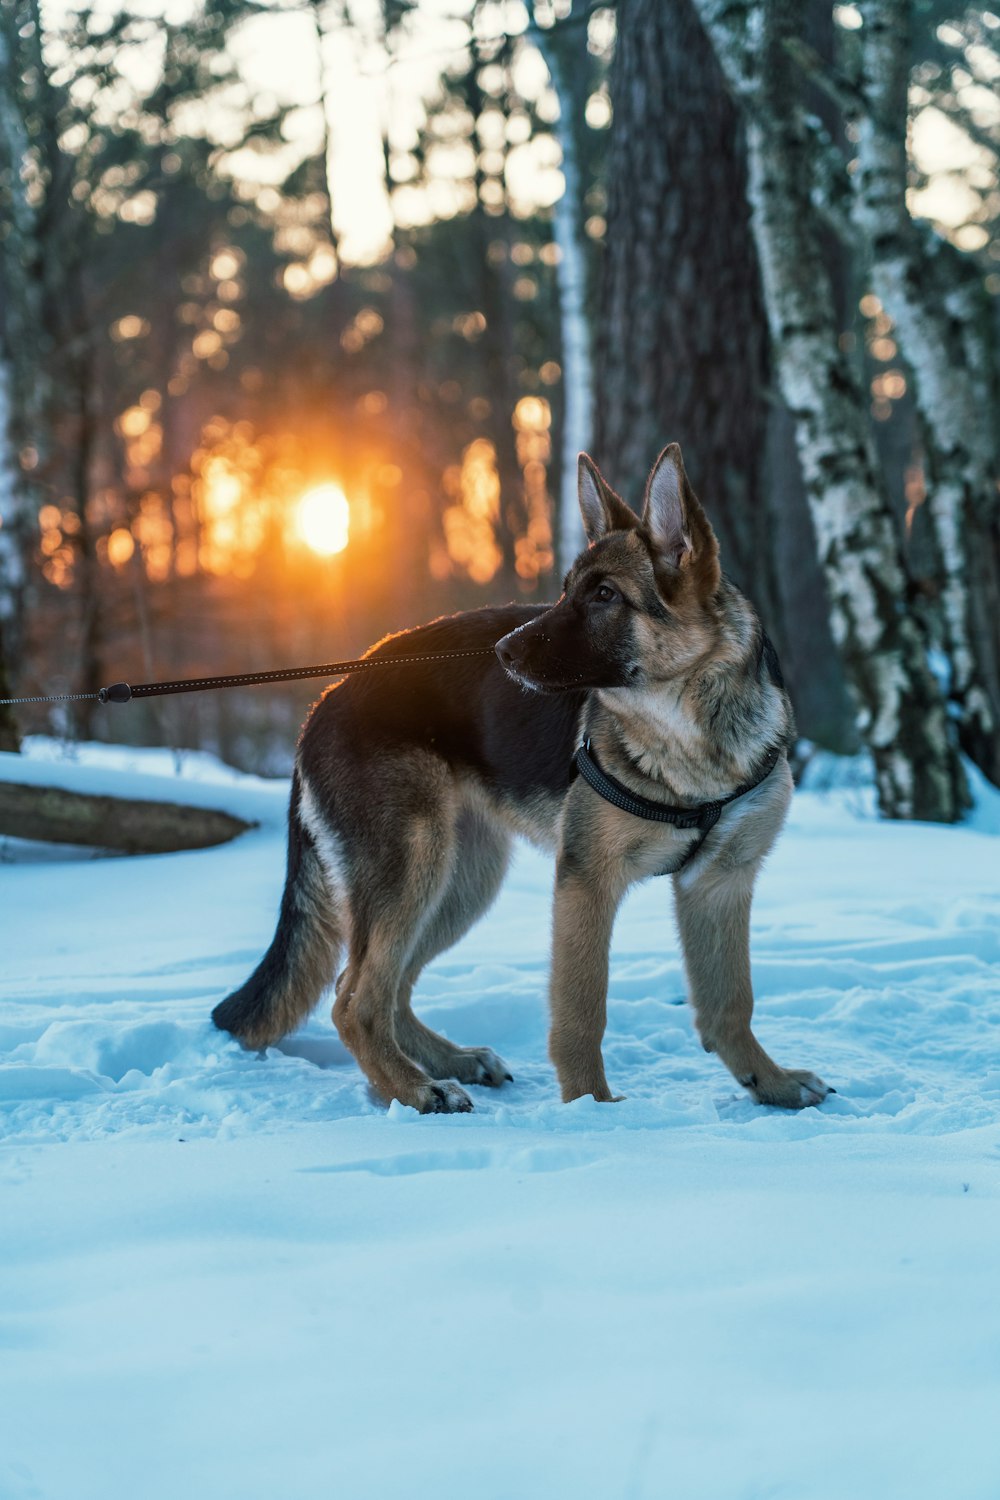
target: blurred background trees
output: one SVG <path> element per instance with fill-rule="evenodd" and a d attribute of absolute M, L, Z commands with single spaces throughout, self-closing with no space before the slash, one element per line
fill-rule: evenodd
<path fill-rule="evenodd" d="M 886 813 L 952 819 L 967 801 L 959 748 L 1000 781 L 1000 545 L 997 396 L 1000 17 L 929 0 L 830 6 L 815 0 L 619 0 L 473 0 L 446 12 L 424 0 L 182 0 L 165 11 L 0 0 L 0 658 L 12 693 L 85 692 L 108 680 L 253 669 L 353 654 L 378 635 L 438 613 L 503 598 L 552 599 L 580 536 L 573 497 L 575 452 L 585 446 L 636 506 L 647 467 L 663 443 L 679 438 L 735 579 L 754 598 L 783 657 L 804 735 L 840 751 L 870 746 Z M 246 767 L 286 769 L 307 688 L 144 702 L 114 715 L 89 703 L 19 711 L 18 728 L 212 747 Z"/>

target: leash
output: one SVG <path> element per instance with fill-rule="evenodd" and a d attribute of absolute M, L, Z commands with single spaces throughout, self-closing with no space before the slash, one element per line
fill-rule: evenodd
<path fill-rule="evenodd" d="M 156 683 L 131 684 L 121 681 L 91 692 L 0 699 L 0 706 L 96 700 L 103 704 L 111 703 L 122 704 L 134 699 L 314 678 L 339 678 L 353 672 L 381 666 L 409 665 L 492 654 L 495 648 L 489 646 L 469 650 L 411 655 L 407 656 L 372 655 L 359 659 L 326 663 L 313 666 L 260 672 L 196 678 Z"/>

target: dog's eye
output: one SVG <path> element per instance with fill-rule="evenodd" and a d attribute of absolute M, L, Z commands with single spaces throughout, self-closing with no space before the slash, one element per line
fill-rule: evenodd
<path fill-rule="evenodd" d="M 595 602 L 610 602 L 618 597 L 616 590 L 605 582 L 597 588 L 593 596 Z"/>

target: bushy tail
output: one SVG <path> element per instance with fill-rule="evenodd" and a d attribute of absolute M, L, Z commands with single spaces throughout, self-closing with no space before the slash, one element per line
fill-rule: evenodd
<path fill-rule="evenodd" d="M 263 959 L 247 981 L 213 1010 L 212 1019 L 220 1030 L 228 1031 L 250 1049 L 259 1049 L 275 1043 L 308 1016 L 333 978 L 341 944 L 340 914 L 335 910 L 314 841 L 299 817 L 300 786 L 297 773 L 293 778 L 290 808 L 286 881 L 275 935 Z"/>

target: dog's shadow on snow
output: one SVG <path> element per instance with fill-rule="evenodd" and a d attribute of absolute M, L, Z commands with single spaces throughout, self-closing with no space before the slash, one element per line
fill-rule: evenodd
<path fill-rule="evenodd" d="M 334 1036 L 328 1037 L 305 1035 L 293 1035 L 282 1039 L 275 1048 L 287 1056 L 300 1058 L 321 1069 L 349 1066 L 354 1063 L 353 1057 L 343 1044 Z"/>

